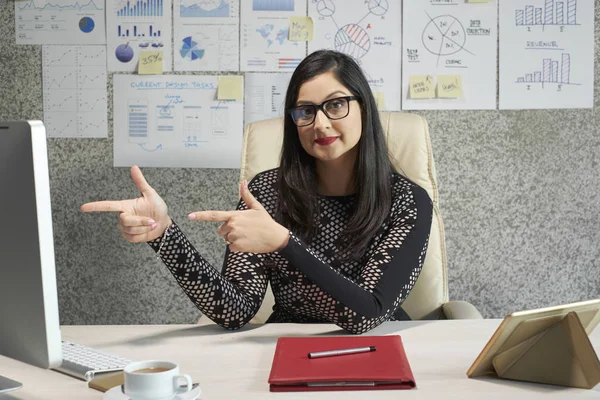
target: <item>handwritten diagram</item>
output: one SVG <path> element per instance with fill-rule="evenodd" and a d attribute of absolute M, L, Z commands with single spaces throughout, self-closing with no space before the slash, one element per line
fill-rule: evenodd
<path fill-rule="evenodd" d="M 15 18 L 16 40 L 17 44 L 58 44 L 71 45 L 106 44 L 105 33 L 104 0 L 86 0 L 82 1 L 76 0 L 15 0 Z"/>
<path fill-rule="evenodd" d="M 181 76 L 174 75 L 152 76 L 145 77 L 125 74 L 114 75 L 114 166 L 138 165 L 152 167 L 239 168 L 243 125 L 243 108 L 241 100 L 222 101 L 216 100 L 218 76 L 199 75 Z"/>
<path fill-rule="evenodd" d="M 424 47 L 432 54 L 437 56 L 437 61 L 436 66 L 440 66 L 440 59 L 444 56 L 450 56 L 463 51 L 469 52 L 469 54 L 476 55 L 466 49 L 467 34 L 461 22 L 455 17 L 451 15 L 444 15 L 433 18 L 428 15 L 430 22 L 426 25 L 422 35 L 422 42 Z"/>
<path fill-rule="evenodd" d="M 372 0 L 368 1 L 358 0 L 316 0 L 309 2 L 309 16 L 314 20 L 314 40 L 308 43 L 308 49 L 309 53 L 322 48 L 334 49 L 352 56 L 361 66 L 367 75 L 372 91 L 383 100 L 380 108 L 387 110 L 400 110 L 400 80 L 401 60 L 400 55 L 402 28 L 398 22 L 401 18 L 401 8 L 398 2 L 385 0 Z M 387 60 L 383 64 L 380 60 Z"/>
<path fill-rule="evenodd" d="M 426 2 L 409 1 L 404 3 L 404 33 L 402 93 L 403 97 L 403 109 L 496 109 L 497 11 L 496 1 L 480 3 L 466 2 L 462 0 L 431 0 Z M 423 84 L 423 77 L 429 77 L 426 92 L 411 90 L 411 85 Z"/>
<path fill-rule="evenodd" d="M 104 46 L 44 46 L 42 51 L 43 73 L 43 90 L 44 116 L 48 137 L 67 137 L 71 138 L 90 137 L 107 137 L 107 93 L 106 52 Z"/>
<path fill-rule="evenodd" d="M 322 17 L 329 17 L 337 28 L 333 39 L 334 43 L 334 48 L 338 51 L 345 53 L 359 59 L 365 56 L 371 48 L 371 39 L 369 33 L 359 23 L 365 19 L 364 16 L 360 21 L 348 23 L 340 27 L 335 20 L 336 10 L 336 4 L 331 0 L 320 0 L 316 5 L 317 14 Z M 368 13 L 367 16 L 370 14 L 381 16 L 385 15 L 388 11 L 389 6 L 386 0 L 372 1 L 367 4 Z M 346 11 L 342 8 L 337 13 L 343 15 Z"/>
<path fill-rule="evenodd" d="M 515 26 L 538 26 L 555 25 L 559 26 L 570 25 L 577 25 L 577 0 L 565 0 L 561 1 L 551 0 L 545 0 L 544 6 L 536 7 L 535 5 L 527 4 L 522 8 L 515 9 Z"/>
<path fill-rule="evenodd" d="M 592 1 L 572 0 L 528 0 L 524 2 L 515 0 L 504 0 L 500 15 L 500 109 L 556 108 L 585 108 L 593 106 L 593 93 L 594 5 Z"/>
<path fill-rule="evenodd" d="M 545 58 L 542 60 L 541 67 L 539 70 L 532 73 L 527 73 L 523 76 L 517 78 L 517 83 L 523 83 L 527 84 L 534 83 L 553 83 L 562 85 L 569 84 L 578 84 L 571 81 L 571 61 L 569 53 L 562 53 L 561 56 L 560 67 L 558 60 L 554 60 L 551 58 Z"/>

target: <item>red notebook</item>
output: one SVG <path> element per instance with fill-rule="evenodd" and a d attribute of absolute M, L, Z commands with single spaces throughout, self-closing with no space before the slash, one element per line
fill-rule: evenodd
<path fill-rule="evenodd" d="M 283 337 L 278 339 L 268 383 L 272 392 L 308 391 L 353 390 L 410 389 L 416 386 L 415 381 L 399 335 L 389 336 L 352 336 L 330 337 Z M 375 346 L 375 351 L 320 358 L 309 358 L 308 353 L 332 350 L 366 347 Z"/>

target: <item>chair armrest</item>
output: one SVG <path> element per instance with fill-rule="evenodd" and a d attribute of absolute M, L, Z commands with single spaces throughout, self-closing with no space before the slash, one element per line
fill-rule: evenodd
<path fill-rule="evenodd" d="M 468 302 L 464 301 L 450 301 L 442 305 L 443 312 L 447 319 L 484 319 L 480 313 L 473 305 Z"/>

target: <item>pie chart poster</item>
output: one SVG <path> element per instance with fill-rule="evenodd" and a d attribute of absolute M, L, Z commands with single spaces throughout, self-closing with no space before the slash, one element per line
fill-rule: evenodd
<path fill-rule="evenodd" d="M 497 40 L 498 39 L 497 2 L 465 2 L 465 0 L 426 1 L 418 0 L 404 0 L 403 5 L 403 43 L 402 108 L 406 110 L 439 109 L 496 109 Z M 427 96 L 419 96 L 416 90 L 410 91 L 411 81 L 413 89 L 427 82 L 430 89 Z M 449 92 L 444 91 L 449 87 L 454 88 Z"/>
<path fill-rule="evenodd" d="M 322 0 L 309 2 L 309 15 L 314 21 L 314 40 L 308 43 L 308 53 L 324 48 L 337 50 L 352 56 L 361 66 L 366 75 L 372 90 L 377 95 L 380 109 L 391 111 L 398 111 L 401 107 L 401 71 L 402 17 L 401 2 L 394 0 Z"/>

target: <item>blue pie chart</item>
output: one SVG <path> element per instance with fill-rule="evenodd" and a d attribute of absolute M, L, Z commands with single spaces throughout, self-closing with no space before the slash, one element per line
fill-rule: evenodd
<path fill-rule="evenodd" d="M 121 44 L 116 48 L 115 55 L 117 59 L 121 62 L 126 63 L 132 60 L 134 56 L 134 52 L 132 47 L 127 44 Z"/>
<path fill-rule="evenodd" d="M 205 53 L 205 50 L 198 47 L 198 43 L 192 40 L 192 36 L 190 36 L 183 39 L 183 43 L 182 47 L 180 51 L 182 58 L 191 60 L 195 60 L 202 59 Z"/>
<path fill-rule="evenodd" d="M 81 31 L 85 33 L 89 33 L 92 32 L 95 27 L 95 24 L 92 18 L 88 17 L 83 17 L 79 22 L 79 27 Z"/>

